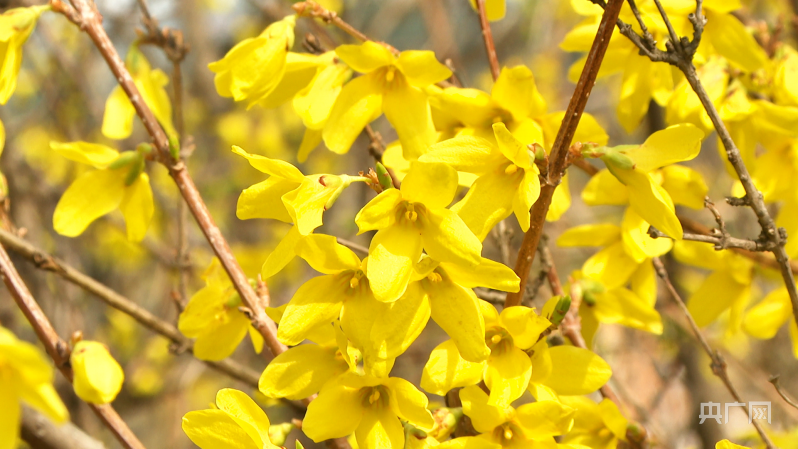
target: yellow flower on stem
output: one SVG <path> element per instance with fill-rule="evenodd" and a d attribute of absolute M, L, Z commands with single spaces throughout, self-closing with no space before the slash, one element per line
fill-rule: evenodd
<path fill-rule="evenodd" d="M 489 21 L 497 21 L 503 19 L 505 15 L 506 11 L 506 0 L 485 0 L 485 5 L 486 15 Z M 470 4 L 475 11 L 477 11 L 477 7 L 476 0 L 470 0 Z"/>
<path fill-rule="evenodd" d="M 409 382 L 400 378 L 381 378 L 369 376 L 359 376 L 353 373 L 348 373 L 325 385 L 315 400 L 310 403 L 301 428 L 314 442 L 343 437 L 354 433 L 359 449 L 404 449 L 405 439 L 402 421 L 406 421 L 425 432 L 433 429 L 435 423 L 431 414 L 427 409 L 429 399 Z"/>
<path fill-rule="evenodd" d="M 35 345 L 19 340 L 8 330 L 0 326 L 0 401 L 3 405 L 0 409 L 0 447 L 10 449 L 18 447 L 21 418 L 21 403 L 25 403 L 44 414 L 57 423 L 63 423 L 69 419 L 69 413 L 53 387 L 53 370 L 52 365 Z"/>
<path fill-rule="evenodd" d="M 258 449 L 281 449 L 270 440 L 270 420 L 264 411 L 247 395 L 240 391 L 232 389 L 223 389 L 218 391 L 215 405 L 219 408 L 197 411 L 192 411 L 183 416 L 182 423 L 183 430 L 193 443 L 203 449 L 230 449 L 235 448 Z"/>
<path fill-rule="evenodd" d="M 389 189 L 381 193 L 362 208 L 355 219 L 361 233 L 371 230 L 378 230 L 370 245 L 367 274 L 374 295 L 378 300 L 390 302 L 399 298 L 406 289 L 413 271 L 413 265 L 419 261 L 423 248 L 431 258 L 437 261 L 468 266 L 480 264 L 482 245 L 479 240 L 456 213 L 445 208 L 453 199 L 457 188 L 457 176 L 455 170 L 445 164 L 414 162 L 400 189 Z"/>
<path fill-rule="evenodd" d="M 436 60 L 433 51 L 404 51 L 397 58 L 384 46 L 371 41 L 358 45 L 341 45 L 336 50 L 337 56 L 354 70 L 364 74 L 346 84 L 334 104 L 322 133 L 325 144 L 331 151 L 341 154 L 346 153 L 365 126 L 376 119 L 383 112 L 396 130 L 402 145 L 405 159 L 414 160 L 427 151 L 427 147 L 437 139 L 426 94 L 422 89 L 451 76 L 451 71 Z"/>
<path fill-rule="evenodd" d="M 290 15 L 279 21 L 272 23 L 258 37 L 246 39 L 234 46 L 221 60 L 211 63 L 208 67 L 216 74 L 214 81 L 218 94 L 224 97 L 231 97 L 236 101 L 248 100 L 251 106 L 263 100 L 275 91 L 286 73 L 288 52 L 294 42 L 294 28 L 296 21 L 296 15 Z"/>
<path fill-rule="evenodd" d="M 460 391 L 460 398 L 463 404 L 463 411 L 471 420 L 473 426 L 480 433 L 479 437 L 509 449 L 557 449 L 554 436 L 566 434 L 573 426 L 575 410 L 556 401 L 541 401 L 525 404 L 515 408 L 508 405 L 502 406 L 491 403 L 487 394 L 477 386 L 467 386 Z"/>
<path fill-rule="evenodd" d="M 523 231 L 528 231 L 530 224 L 530 210 L 540 193 L 539 169 L 535 164 L 535 155 L 509 132 L 503 123 L 495 123 L 493 129 L 497 146 L 482 138 L 466 136 L 455 137 L 436 144 L 430 148 L 430 152 L 422 156 L 418 161 L 446 163 L 457 170 L 479 175 L 463 199 L 452 207 L 480 240 L 484 240 L 490 230 L 499 222 L 514 212 Z"/>
<path fill-rule="evenodd" d="M 14 92 L 17 84 L 17 77 L 21 66 L 22 56 L 22 47 L 32 32 L 40 15 L 45 11 L 52 8 L 48 5 L 9 9 L 0 16 L 0 104 L 5 104 Z"/>
<path fill-rule="evenodd" d="M 665 189 L 655 181 L 650 172 L 674 163 L 693 159 L 698 155 L 704 134 L 701 130 L 690 124 L 675 125 L 653 134 L 641 145 L 627 145 L 613 148 L 607 147 L 584 150 L 586 156 L 600 156 L 611 174 L 627 188 L 627 195 L 604 203 L 599 200 L 588 202 L 591 198 L 585 199 L 588 204 L 623 204 L 628 201 L 629 205 L 645 221 L 675 240 L 681 240 L 683 232 L 681 225 L 676 215 L 673 200 Z M 600 178 L 596 175 L 590 182 L 596 185 L 606 181 L 606 177 Z M 589 194 L 598 190 L 589 186 L 585 189 Z M 602 197 L 607 198 L 606 192 Z"/>
<path fill-rule="evenodd" d="M 746 312 L 742 322 L 742 328 L 749 335 L 755 338 L 762 339 L 770 339 L 774 337 L 778 331 L 785 323 L 789 322 L 789 332 L 793 350 L 793 355 L 798 359 L 798 326 L 795 321 L 789 295 L 785 287 L 781 287 L 768 294 L 763 300 Z"/>
<path fill-rule="evenodd" d="M 75 392 L 82 400 L 94 404 L 106 404 L 112 402 L 121 390 L 124 379 L 124 373 L 121 367 L 109 352 L 106 346 L 99 342 L 82 340 L 75 344 L 70 357 L 70 361 L 74 375 L 73 384 Z"/>
<path fill-rule="evenodd" d="M 575 444 L 597 449 L 615 449 L 620 441 L 627 441 L 626 435 L 629 422 L 621 413 L 615 403 L 605 398 L 598 404 L 583 396 L 562 397 L 562 402 L 576 409 L 573 428 L 562 439 L 562 444 Z"/>
<path fill-rule="evenodd" d="M 547 319 L 540 316 L 531 308 L 520 306 L 505 308 L 499 315 L 493 306 L 481 300 L 480 305 L 485 324 L 484 340 L 490 350 L 490 355 L 485 362 L 469 362 L 462 357 L 457 346 L 450 340 L 443 343 L 434 349 L 423 371 L 421 385 L 425 390 L 435 394 L 443 395 L 453 388 L 474 385 L 483 379 L 490 390 L 490 404 L 503 408 L 520 397 L 528 387 L 532 373 L 532 363 L 526 350 L 534 346 L 543 331 L 547 329 L 551 324 Z"/>
<path fill-rule="evenodd" d="M 152 149 L 148 144 L 141 144 L 136 151 L 121 153 L 105 145 L 82 142 L 61 143 L 51 142 L 51 149 L 68 159 L 92 166 L 97 169 L 82 174 L 70 185 L 57 204 L 53 218 L 54 231 L 66 236 L 73 237 L 81 234 L 94 220 L 119 208 L 125 219 L 128 240 L 141 241 L 145 235 L 154 211 L 153 198 L 148 175 L 145 171 L 145 155 Z"/>
<path fill-rule="evenodd" d="M 130 47 L 126 60 L 126 65 L 143 100 L 150 108 L 166 134 L 171 138 L 177 136 L 172 119 L 172 109 L 168 94 L 164 88 L 169 81 L 169 77 L 159 69 L 152 69 L 149 62 L 140 50 L 137 43 Z M 102 131 L 103 135 L 109 138 L 119 140 L 128 138 L 132 134 L 134 118 L 136 117 L 136 112 L 127 95 L 120 85 L 116 85 L 107 99 L 103 118 Z"/>
<path fill-rule="evenodd" d="M 243 303 L 218 259 L 214 258 L 203 274 L 206 285 L 192 296 L 178 320 L 178 328 L 186 337 L 195 338 L 194 355 L 201 360 L 219 361 L 231 355 L 248 332 L 257 353 L 261 352 L 264 341 L 260 333 L 252 326 L 249 318 L 238 309 Z"/>

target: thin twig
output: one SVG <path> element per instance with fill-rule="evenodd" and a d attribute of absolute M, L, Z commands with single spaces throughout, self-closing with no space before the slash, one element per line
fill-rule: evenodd
<path fill-rule="evenodd" d="M 0 244 L 0 270 L 5 284 L 18 306 L 29 322 L 48 353 L 54 361 L 56 367 L 71 384 L 73 378 L 73 373 L 69 362 L 70 352 L 68 344 L 61 339 L 19 275 L 8 255 L 4 247 Z M 122 446 L 129 449 L 144 449 L 144 446 L 133 433 L 110 404 L 99 405 L 88 404 L 94 412 L 109 429 Z"/>
<path fill-rule="evenodd" d="M 798 404 L 792 399 L 788 396 L 779 383 L 780 377 L 779 375 L 774 375 L 768 380 L 774 387 L 778 393 L 784 400 L 786 403 L 795 408 L 798 409 Z"/>
<path fill-rule="evenodd" d="M 713 244 L 716 250 L 731 249 L 743 249 L 750 252 L 763 252 L 772 250 L 772 242 L 765 242 L 758 240 L 741 239 L 728 236 L 724 237 L 720 236 L 688 233 L 683 233 L 683 240 L 688 241 L 692 241 Z M 670 237 L 653 227 L 649 227 L 648 234 L 651 238 L 668 238 Z"/>
<path fill-rule="evenodd" d="M 191 351 L 192 342 L 180 333 L 174 325 L 159 318 L 134 302 L 92 278 L 84 274 L 65 262 L 51 255 L 9 232 L 0 229 L 0 243 L 11 251 L 25 258 L 35 265 L 38 269 L 54 273 L 68 281 L 92 294 L 108 305 L 128 315 L 147 328 L 170 340 L 182 350 Z M 230 359 L 217 362 L 204 362 L 211 367 L 251 386 L 257 387 L 260 374 Z"/>
<path fill-rule="evenodd" d="M 322 20 L 326 23 L 334 25 L 356 39 L 362 42 L 373 41 L 383 45 L 393 53 L 398 55 L 399 51 L 392 46 L 384 42 L 375 41 L 340 18 L 337 13 L 326 9 L 314 1 L 303 1 L 295 3 L 292 7 L 299 16 L 318 18 Z"/>
<path fill-rule="evenodd" d="M 671 282 L 668 274 L 662 262 L 659 258 L 653 258 L 652 262 L 657 274 L 663 281 L 672 297 L 683 313 L 689 324 L 696 338 L 711 360 L 711 366 L 712 371 L 724 384 L 736 402 L 742 402 L 741 397 L 732 383 L 728 375 L 726 362 L 717 350 L 713 350 L 699 328 L 680 295 Z M 770 449 L 775 449 L 776 447 L 767 435 L 757 420 L 752 420 L 751 422 L 759 434 L 766 446 Z M 745 408 L 746 414 L 749 414 L 749 410 Z"/>
<path fill-rule="evenodd" d="M 518 293 L 509 293 L 505 302 L 506 307 L 521 304 L 530 270 L 543 229 L 543 225 L 555 190 L 563 175 L 571 141 L 586 104 L 608 45 L 621 8 L 624 0 L 610 0 L 601 20 L 598 30 L 584 67 L 565 114 L 550 154 L 548 176 L 541 188 L 540 196 L 532 208 L 529 229 L 526 233 L 516 260 L 515 271 L 519 278 L 522 287 Z"/>
<path fill-rule="evenodd" d="M 485 0 L 476 0 L 477 9 L 479 17 L 480 25 L 485 46 L 493 80 L 496 81 L 500 74 L 500 67 L 491 29 L 487 16 Z"/>
<path fill-rule="evenodd" d="M 21 408 L 21 421 L 20 436 L 32 449 L 105 449 L 106 447 L 103 443 L 93 438 L 72 423 L 56 424 L 46 416 L 31 407 L 23 404 Z"/>

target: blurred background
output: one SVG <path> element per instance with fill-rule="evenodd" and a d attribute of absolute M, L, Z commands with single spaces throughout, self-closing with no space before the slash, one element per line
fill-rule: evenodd
<path fill-rule="evenodd" d="M 177 323 L 177 301 L 186 299 L 204 285 L 199 276 L 213 257 L 193 219 L 182 209 L 177 191 L 165 169 L 154 162 L 148 165 L 155 197 L 155 218 L 142 244 L 128 243 L 119 211 L 95 221 L 79 238 L 65 238 L 52 231 L 52 213 L 65 188 L 86 168 L 50 151 L 49 140 L 102 142 L 120 150 L 132 150 L 148 137 L 137 120 L 130 139 L 110 142 L 100 133 L 105 101 L 116 82 L 89 39 L 61 16 L 45 13 L 26 45 L 17 92 L 0 111 L 8 136 L 0 167 L 8 179 L 9 224 L 21 230 L 28 241 L 59 257 L 169 322 Z M 148 0 L 151 12 L 161 25 L 181 30 L 190 50 L 182 66 L 189 170 L 247 274 L 255 278 L 263 262 L 290 226 L 271 220 L 237 220 L 234 209 L 239 192 L 265 177 L 229 150 L 233 143 L 252 153 L 290 161 L 306 173 L 356 174 L 374 166 L 363 136 L 344 157 L 318 148 L 303 165 L 295 157 L 305 128 L 289 104 L 275 110 L 249 109 L 217 94 L 207 64 L 221 58 L 235 43 L 260 33 L 268 24 L 292 13 L 288 0 Z M 170 343 L 76 287 L 14 255 L 13 260 L 62 338 L 81 330 L 85 338 L 105 342 L 126 370 L 125 386 L 114 405 L 147 447 L 194 448 L 181 429 L 181 417 L 188 411 L 208 408 L 219 388 L 236 387 L 258 398 L 275 424 L 299 417 L 296 409 L 265 399 L 247 386 L 170 347 Z M 752 431 L 742 410 L 733 407 L 728 424 L 698 423 L 700 402 L 734 402 L 718 379 L 711 374 L 709 360 L 683 326 L 683 318 L 666 293 L 661 290 L 657 304 L 666 329 L 662 337 L 618 326 L 602 325 L 594 348 L 614 369 L 612 384 L 622 398 L 625 415 L 645 425 L 657 447 L 680 448 L 714 447 L 714 442 L 725 437 L 741 438 Z M 325 4 L 371 38 L 387 42 L 399 49 L 433 49 L 441 62 L 448 59 L 462 85 L 489 90 L 492 85 L 477 16 L 466 0 L 328 0 Z M 565 110 L 574 86 L 566 77 L 568 68 L 581 55 L 563 52 L 558 46 L 564 35 L 581 20 L 567 0 L 507 0 L 506 19 L 491 24 L 501 65 L 524 64 L 531 68 L 550 112 Z M 741 333 L 729 335 L 721 322 L 706 329 L 707 336 L 727 359 L 730 375 L 746 400 L 772 402 L 772 429 L 784 433 L 798 424 L 798 410 L 786 406 L 767 381 L 771 374 L 780 374 L 785 389 L 798 392 L 797 368 L 785 326 L 771 341 L 754 341 Z M 585 207 L 578 195 L 588 178 L 582 171 L 571 170 L 572 207 L 558 222 L 546 224 L 553 257 L 563 282 L 595 249 L 557 248 L 554 241 L 564 230 L 579 224 L 620 221 L 623 207 Z M 721 206 L 733 183 L 725 170 L 713 138 L 707 138 L 700 157 L 685 164 L 701 171 L 734 236 L 755 236 L 759 229 L 749 209 Z M 621 77 L 615 76 L 598 82 L 587 107 L 610 136 L 610 145 L 642 142 L 650 132 L 664 127 L 663 110 L 652 103 L 648 117 L 632 136 L 625 132 L 614 115 Z M 123 57 L 141 29 L 140 11 L 135 0 L 96 0 L 107 30 Z M 358 182 L 343 194 L 319 231 L 368 245 L 368 236 L 358 236 L 353 217 L 373 193 Z M 393 373 L 418 384 L 430 350 L 447 337 L 431 320 L 427 330 L 397 362 Z M 58 374 L 55 382 L 77 425 L 112 448 L 118 444 Z M 268 282 L 273 306 L 287 302 L 301 283 L 316 274 L 298 258 Z M 785 21 L 792 13 L 787 2 L 750 1 L 740 15 L 749 23 Z M 0 293 L 0 323 L 25 340 L 35 341 L 35 335 L 4 289 Z M 294 51 L 301 51 L 303 37 L 309 32 L 326 42 L 353 43 L 352 38 L 334 28 L 300 18 Z M 685 298 L 708 274 L 664 258 Z M 246 340 L 232 357 L 260 373 L 270 360 L 268 350 L 258 356 Z M 756 277 L 752 304 L 781 282 L 777 276 L 763 272 Z M 141 46 L 152 65 L 171 75 L 172 64 L 158 47 Z M 709 226 L 715 225 L 708 211 L 679 210 L 683 214 Z M 187 239 L 188 266 L 181 270 L 177 252 L 183 232 Z M 383 117 L 373 125 L 388 143 L 396 136 Z M 483 256 L 502 260 L 495 240 L 488 236 Z M 512 246 L 516 250 L 524 236 L 511 216 Z M 552 293 L 543 285 L 533 303 L 539 307 Z M 0 1 L 1 9 L 40 2 Z"/>

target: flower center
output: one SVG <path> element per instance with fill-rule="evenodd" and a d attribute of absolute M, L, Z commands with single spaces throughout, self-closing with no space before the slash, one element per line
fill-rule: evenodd
<path fill-rule="evenodd" d="M 375 407 L 384 408 L 389 405 L 389 396 L 386 387 L 381 385 L 370 387 L 364 387 L 360 389 L 359 394 L 361 398 L 361 405 L 367 408 L 371 408 Z"/>
<path fill-rule="evenodd" d="M 510 165 L 506 167 L 504 171 L 506 173 L 505 174 L 509 175 L 513 174 L 517 172 L 518 168 L 519 167 L 514 164 L 510 164 Z"/>
<path fill-rule="evenodd" d="M 507 330 L 499 326 L 494 326 L 486 331 L 485 341 L 487 346 L 491 349 L 491 354 L 499 355 L 507 352 L 514 347 L 514 340 Z"/>
<path fill-rule="evenodd" d="M 350 289 L 355 289 L 359 286 L 361 282 L 360 280 L 363 278 L 364 274 L 362 270 L 358 270 L 353 273 L 353 275 L 349 281 L 349 285 Z"/>

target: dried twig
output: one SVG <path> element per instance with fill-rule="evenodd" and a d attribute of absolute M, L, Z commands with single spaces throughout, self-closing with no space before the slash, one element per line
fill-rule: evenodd
<path fill-rule="evenodd" d="M 610 0 L 602 18 L 594 41 L 562 122 L 550 154 L 548 175 L 541 188 L 540 196 L 532 208 L 529 230 L 526 233 L 516 260 L 515 271 L 521 280 L 521 289 L 519 293 L 509 293 L 505 302 L 506 307 L 520 304 L 540 237 L 542 233 L 545 220 L 554 192 L 564 173 L 570 144 L 595 81 L 597 74 L 610 40 L 623 0 Z"/>
<path fill-rule="evenodd" d="M 768 380 L 774 387 L 780 396 L 783 398 L 786 403 L 795 408 L 798 409 L 798 404 L 792 399 L 788 396 L 779 383 L 780 377 L 779 375 L 774 375 Z"/>
<path fill-rule="evenodd" d="M 70 352 L 68 344 L 61 339 L 17 272 L 4 247 L 0 244 L 0 270 L 5 284 L 18 306 L 29 322 L 48 353 L 54 361 L 56 367 L 71 384 L 74 375 L 69 362 Z M 129 449 L 145 449 L 142 444 L 110 404 L 100 405 L 88 404 L 94 412 L 109 429 L 122 446 Z"/>
<path fill-rule="evenodd" d="M 292 7 L 297 14 L 296 15 L 321 19 L 326 23 L 334 25 L 348 34 L 362 42 L 369 41 L 374 41 L 363 33 L 352 26 L 339 17 L 334 11 L 327 10 L 317 3 L 313 1 L 303 1 L 295 3 Z M 389 49 L 394 54 L 400 53 L 396 48 L 384 42 L 375 41 Z"/>
<path fill-rule="evenodd" d="M 671 282 L 663 263 L 659 258 L 653 258 L 652 261 L 657 275 L 662 279 L 671 295 L 683 313 L 689 324 L 696 338 L 711 360 L 711 365 L 712 371 L 724 384 L 736 402 L 742 402 L 741 397 L 732 383 L 728 375 L 726 362 L 718 351 L 713 349 L 703 335 L 680 295 Z M 775 446 L 767 435 L 758 421 L 752 420 L 752 423 L 768 449 L 775 449 Z M 746 414 L 750 411 L 745 408 Z"/>
<path fill-rule="evenodd" d="M 476 2 L 480 24 L 488 58 L 493 79 L 495 81 L 497 80 L 500 74 L 500 67 L 491 29 L 487 16 L 486 9 L 485 0 L 476 0 Z"/>

